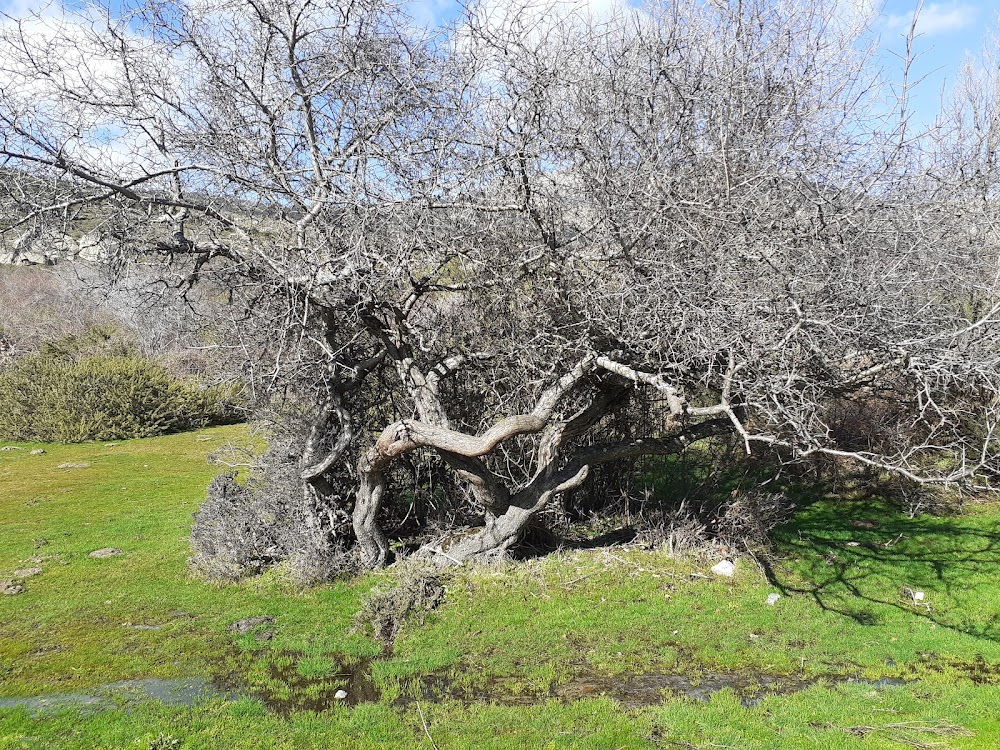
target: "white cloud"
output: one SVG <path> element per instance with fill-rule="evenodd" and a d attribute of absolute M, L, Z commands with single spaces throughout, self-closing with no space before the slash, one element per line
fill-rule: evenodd
<path fill-rule="evenodd" d="M 5 14 L 15 18 L 25 17 L 32 14 L 39 13 L 47 13 L 52 12 L 51 4 L 47 3 L 41 3 L 31 0 L 0 0 L 0 14 Z"/>
<path fill-rule="evenodd" d="M 954 1 L 946 3 L 929 3 L 921 9 L 917 18 L 916 34 L 930 36 L 949 33 L 961 30 L 970 26 L 975 22 L 977 14 L 977 8 L 971 4 Z M 890 31 L 904 34 L 909 31 L 913 18 L 912 14 L 895 14 L 889 15 L 886 21 L 886 26 Z"/>

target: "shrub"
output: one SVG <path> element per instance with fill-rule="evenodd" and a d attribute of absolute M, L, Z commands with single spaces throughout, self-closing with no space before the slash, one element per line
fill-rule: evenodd
<path fill-rule="evenodd" d="M 794 503 L 784 492 L 760 492 L 760 491 L 721 493 L 702 488 L 702 493 L 683 498 L 678 505 L 668 508 L 659 508 L 641 514 L 633 519 L 637 533 L 637 540 L 649 547 L 665 546 L 671 554 L 686 554 L 702 552 L 756 552 L 766 550 L 770 544 L 769 534 L 772 530 L 789 520 L 794 509 Z"/>
<path fill-rule="evenodd" d="M 752 491 L 744 494 L 737 492 L 728 502 L 720 506 L 717 511 L 713 531 L 716 539 L 730 548 L 750 552 L 767 547 L 769 543 L 769 535 L 772 530 L 789 520 L 795 505 L 784 492 L 770 492 Z"/>
<path fill-rule="evenodd" d="M 356 569 L 356 558 L 336 539 L 312 522 L 306 505 L 294 495 L 278 493 L 266 484 L 240 485 L 230 472 L 215 477 L 208 489 L 206 499 L 196 514 L 189 539 L 192 551 L 189 564 L 193 574 L 209 581 L 231 583 L 260 573 L 280 563 L 286 563 L 288 577 L 296 587 L 306 587 L 331 580 Z"/>
<path fill-rule="evenodd" d="M 263 570 L 281 559 L 281 541 L 276 532 L 276 520 L 288 517 L 280 497 L 255 492 L 237 482 L 234 473 L 224 473 L 216 476 L 209 485 L 206 499 L 195 515 L 195 520 L 190 536 L 193 554 L 189 562 L 195 573 L 208 580 L 223 581 L 235 581 Z"/>
<path fill-rule="evenodd" d="M 331 581 L 338 577 L 358 571 L 358 560 L 353 551 L 344 545 L 330 542 L 326 537 L 314 534 L 307 537 L 299 549 L 290 554 L 286 561 L 288 578 L 295 587 L 304 588 Z"/>
<path fill-rule="evenodd" d="M 124 345 L 112 345 L 110 337 L 96 334 L 91 339 L 71 337 L 45 345 L 40 353 L 22 357 L 0 374 L 0 434 L 9 440 L 77 442 L 89 440 L 113 440 L 146 437 L 201 427 L 225 420 L 219 405 L 223 392 L 217 388 L 202 389 L 196 384 L 176 379 L 161 366 L 128 351 Z M 108 350 L 94 354 L 85 353 L 97 342 L 106 345 Z"/>
<path fill-rule="evenodd" d="M 309 503 L 301 480 L 295 452 L 291 447 L 296 441 L 296 435 L 272 434 L 266 453 L 252 459 L 248 481 L 240 484 L 232 471 L 217 475 L 209 486 L 206 498 L 196 514 L 190 537 L 192 553 L 189 563 L 194 574 L 211 581 L 231 582 L 260 573 L 279 563 L 286 563 L 288 575 L 295 586 L 304 587 L 331 580 L 355 569 L 356 561 L 342 543 L 340 529 L 331 527 L 329 511 L 322 512 Z"/>
<path fill-rule="evenodd" d="M 94 326 L 104 327 L 114 324 L 116 316 L 97 300 L 97 295 L 89 294 L 84 284 L 77 276 L 78 268 L 68 266 L 36 267 L 0 266 L 0 364 L 5 365 L 30 352 L 37 351 L 45 342 L 64 339 L 73 334 L 80 336 Z"/>
<path fill-rule="evenodd" d="M 431 561 L 417 558 L 409 558 L 396 566 L 396 584 L 389 588 L 376 587 L 367 595 L 356 617 L 356 622 L 360 628 L 371 628 L 376 638 L 390 644 L 401 628 L 410 621 L 417 620 L 422 626 L 427 613 L 433 610 L 443 601 L 445 592 L 441 570 Z"/>

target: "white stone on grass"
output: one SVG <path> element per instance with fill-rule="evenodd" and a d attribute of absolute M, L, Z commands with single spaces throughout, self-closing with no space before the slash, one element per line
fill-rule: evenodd
<path fill-rule="evenodd" d="M 122 550 L 117 548 L 102 548 L 89 553 L 89 558 L 100 559 L 105 559 L 123 554 Z"/>
<path fill-rule="evenodd" d="M 719 576 L 732 577 L 735 571 L 735 567 L 734 563 L 728 560 L 722 560 L 711 568 L 711 572 Z"/>

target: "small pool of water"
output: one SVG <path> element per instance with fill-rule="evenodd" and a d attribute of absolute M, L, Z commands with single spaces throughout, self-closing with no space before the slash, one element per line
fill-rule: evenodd
<path fill-rule="evenodd" d="M 151 678 L 109 683 L 89 691 L 79 691 L 24 698 L 0 698 L 0 708 L 23 708 L 33 713 L 50 714 L 70 707 L 96 711 L 125 708 L 138 703 L 154 701 L 173 706 L 189 706 L 215 699 L 231 701 L 246 697 L 258 699 L 271 711 L 285 715 L 297 711 L 325 711 L 337 706 L 352 706 L 379 701 L 380 695 L 371 678 L 369 662 L 362 662 L 319 680 L 312 680 L 289 670 L 272 669 L 272 684 L 281 688 L 256 689 L 233 678 L 190 677 L 169 679 Z M 469 692 L 455 687 L 448 679 L 438 676 L 428 676 L 421 680 L 418 692 L 422 701 L 451 700 L 518 705 L 530 705 L 553 699 L 571 701 L 601 696 L 610 698 L 630 708 L 658 705 L 671 696 L 704 701 L 723 689 L 733 689 L 746 707 L 755 705 L 767 696 L 792 694 L 816 684 L 820 680 L 783 675 L 732 673 L 707 673 L 696 676 L 669 674 L 648 674 L 619 677 L 583 675 L 544 694 L 512 694 L 501 682 L 484 690 Z M 895 679 L 863 680 L 853 678 L 827 679 L 823 683 L 831 685 L 859 683 L 881 688 L 907 684 Z M 413 698 L 401 698 L 399 704 L 405 704 Z"/>
<path fill-rule="evenodd" d="M 139 702 L 158 701 L 167 705 L 187 706 L 217 698 L 232 700 L 240 696 L 236 693 L 218 688 L 211 678 L 201 677 L 180 678 L 148 678 L 108 683 L 90 691 L 78 691 L 26 698 L 0 698 L 0 708 L 25 708 L 32 712 L 53 713 L 66 708 L 84 708 L 99 710 L 118 708 Z"/>

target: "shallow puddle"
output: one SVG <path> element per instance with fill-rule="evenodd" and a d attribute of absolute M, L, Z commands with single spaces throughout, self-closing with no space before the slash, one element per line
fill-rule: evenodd
<path fill-rule="evenodd" d="M 699 701 L 706 701 L 715 693 L 727 688 L 735 691 L 745 705 L 754 705 L 763 695 L 788 694 L 810 687 L 812 681 L 793 677 L 765 675 L 746 676 L 741 674 L 708 673 L 694 677 L 665 674 L 648 674 L 616 680 L 599 677 L 579 680 L 557 689 L 555 694 L 565 698 L 576 698 L 587 694 L 608 696 L 628 707 L 639 707 L 659 704 L 668 696 L 682 697 Z"/>
<path fill-rule="evenodd" d="M 707 673 L 696 676 L 687 676 L 667 674 L 649 674 L 618 679 L 597 677 L 580 679 L 554 690 L 558 698 L 573 699 L 593 695 L 607 696 L 630 708 L 658 705 L 671 696 L 706 702 L 713 694 L 725 689 L 732 689 L 747 707 L 755 705 L 768 696 L 793 694 L 817 684 L 820 680 L 792 676 L 736 673 Z M 903 685 L 902 681 L 885 679 L 874 681 L 846 678 L 835 680 L 826 679 L 826 684 L 860 683 L 877 687 Z"/>
<path fill-rule="evenodd" d="M 169 679 L 153 678 L 108 683 L 89 692 L 77 691 L 37 697 L 19 698 L 0 698 L 0 708 L 25 708 L 32 712 L 43 713 L 53 713 L 65 708 L 83 708 L 102 710 L 125 707 L 131 704 L 150 701 L 158 701 L 167 705 L 188 706 L 211 699 L 220 698 L 231 700 L 239 696 L 218 687 L 211 678 L 199 677 Z"/>
<path fill-rule="evenodd" d="M 34 713 L 48 714 L 67 708 L 83 708 L 89 710 L 108 710 L 148 701 L 158 701 L 167 705 L 188 706 L 214 699 L 233 700 L 248 697 L 259 700 L 272 712 L 285 715 L 298 711 L 322 712 L 337 706 L 352 706 L 379 701 L 380 694 L 371 677 L 371 662 L 340 665 L 335 672 L 321 678 L 303 677 L 294 666 L 271 665 L 267 686 L 252 686 L 236 676 L 165 679 L 151 678 L 106 684 L 90 692 L 78 691 L 40 697 L 0 699 L 0 708 L 24 708 Z M 704 701 L 723 689 L 732 689 L 746 706 L 753 706 L 767 696 L 792 694 L 816 684 L 821 680 L 782 675 L 735 673 L 704 673 L 697 676 L 669 674 L 649 674 L 620 677 L 583 675 L 544 694 L 515 694 L 499 681 L 485 690 L 470 691 L 457 687 L 445 677 L 432 675 L 420 679 L 414 695 L 402 698 L 396 703 L 402 706 L 417 698 L 427 701 L 455 700 L 468 703 L 481 702 L 508 705 L 532 705 L 554 699 L 568 702 L 593 697 L 608 697 L 629 708 L 658 705 L 671 696 Z M 829 685 L 859 683 L 877 687 L 904 685 L 903 681 L 890 679 L 872 680 L 826 678 L 823 682 Z"/>
<path fill-rule="evenodd" d="M 371 677 L 371 660 L 358 662 L 338 662 L 331 674 L 321 677 L 307 677 L 300 674 L 296 664 L 282 665 L 270 664 L 267 685 L 249 685 L 239 674 L 215 678 L 215 684 L 218 689 L 233 694 L 251 697 L 261 701 L 269 710 L 284 715 L 297 711 L 324 711 L 338 705 L 355 706 L 364 703 L 373 703 L 379 700 L 380 694 Z M 347 694 L 337 697 L 341 691 Z"/>

